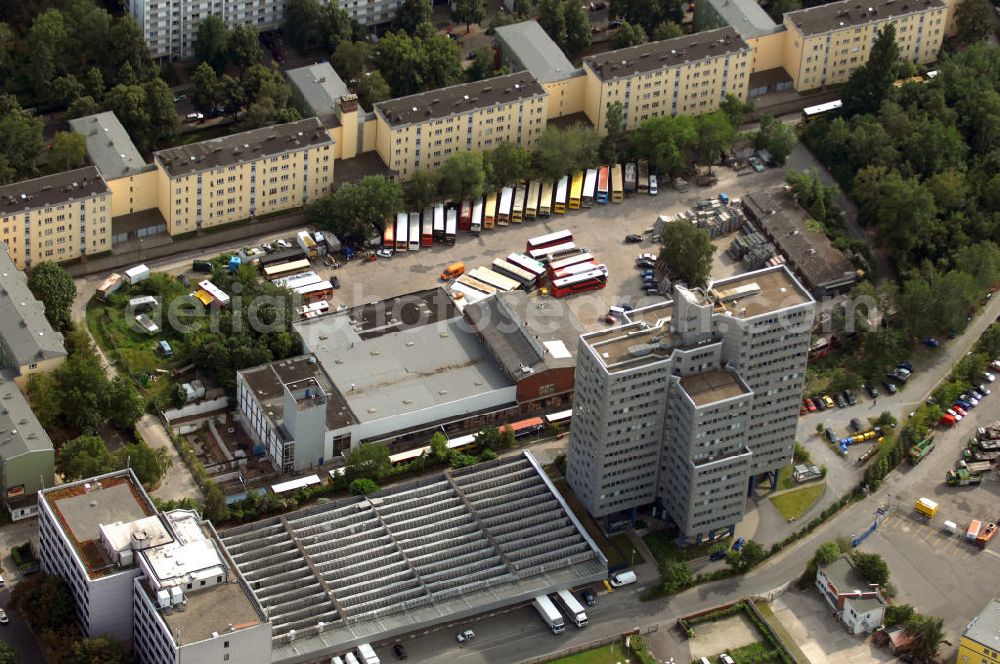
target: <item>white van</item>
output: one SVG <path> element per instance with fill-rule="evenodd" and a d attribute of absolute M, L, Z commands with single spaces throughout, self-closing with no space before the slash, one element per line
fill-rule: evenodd
<path fill-rule="evenodd" d="M 335 656 L 330 659 L 330 664 L 344 664 L 343 660 L 340 656 Z"/>
<path fill-rule="evenodd" d="M 957 523 L 952 521 L 945 521 L 942 525 L 941 530 L 946 533 L 950 536 L 956 535 L 957 531 Z"/>
<path fill-rule="evenodd" d="M 633 570 L 628 570 L 620 572 L 611 575 L 610 582 L 613 587 L 619 587 L 631 584 L 637 582 L 637 576 Z"/>

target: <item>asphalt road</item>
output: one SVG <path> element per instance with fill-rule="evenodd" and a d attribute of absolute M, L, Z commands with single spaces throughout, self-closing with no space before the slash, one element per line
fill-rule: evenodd
<path fill-rule="evenodd" d="M 13 648 L 20 656 L 20 662 L 24 664 L 39 663 L 44 661 L 42 653 L 32 633 L 25 622 L 15 613 L 9 610 L 10 594 L 10 587 L 5 587 L 0 592 L 0 606 L 7 610 L 10 622 L 6 625 L 0 625 L 0 639 Z"/>

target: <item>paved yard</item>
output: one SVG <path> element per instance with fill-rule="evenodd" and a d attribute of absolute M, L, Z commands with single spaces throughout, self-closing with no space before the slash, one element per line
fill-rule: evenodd
<path fill-rule="evenodd" d="M 695 629 L 695 638 L 689 641 L 690 649 L 690 660 L 700 657 L 712 657 L 721 653 L 748 645 L 763 640 L 751 620 L 741 613 L 719 621 L 697 625 Z"/>
<path fill-rule="evenodd" d="M 828 606 L 815 590 L 807 591 L 788 591 L 771 603 L 771 608 L 778 619 L 812 664 L 865 664 L 896 661 L 888 652 L 874 647 L 863 637 L 849 635 L 837 622 Z"/>

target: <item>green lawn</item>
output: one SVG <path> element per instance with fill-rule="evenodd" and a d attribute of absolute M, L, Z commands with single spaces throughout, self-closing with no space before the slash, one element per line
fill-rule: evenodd
<path fill-rule="evenodd" d="M 554 660 L 548 664 L 616 664 L 624 661 L 629 658 L 629 654 L 626 650 L 622 642 L 614 642 L 614 643 L 597 648 Z"/>
<path fill-rule="evenodd" d="M 823 494 L 825 487 L 825 482 L 807 485 L 770 498 L 775 506 L 787 520 L 797 519 L 816 503 Z"/>
<path fill-rule="evenodd" d="M 780 469 L 778 475 L 777 490 L 784 490 L 794 488 L 797 484 L 793 478 L 793 464 Z"/>

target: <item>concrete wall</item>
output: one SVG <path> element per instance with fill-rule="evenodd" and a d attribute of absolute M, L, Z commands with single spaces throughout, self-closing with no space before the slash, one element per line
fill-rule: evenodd
<path fill-rule="evenodd" d="M 746 40 L 752 49 L 751 72 L 757 72 L 784 66 L 785 45 L 788 34 L 786 30 Z"/>
<path fill-rule="evenodd" d="M 544 84 L 543 86 L 548 93 L 547 109 L 548 119 L 556 118 L 575 113 L 584 112 L 584 103 L 587 86 L 587 76 L 581 73 L 559 81 Z"/>
<path fill-rule="evenodd" d="M 184 407 L 167 410 L 163 413 L 168 422 L 198 415 L 202 415 L 227 408 L 229 404 L 229 399 L 225 396 L 221 396 L 214 399 L 204 400 L 196 403 L 186 404 Z"/>
<path fill-rule="evenodd" d="M 468 413 L 490 409 L 498 409 L 503 406 L 516 403 L 516 386 L 508 386 L 488 393 L 456 399 L 445 404 L 414 411 L 391 413 L 387 413 L 384 417 L 359 424 L 355 436 L 357 441 L 383 437 L 391 433 L 430 423 L 462 417 Z"/>

